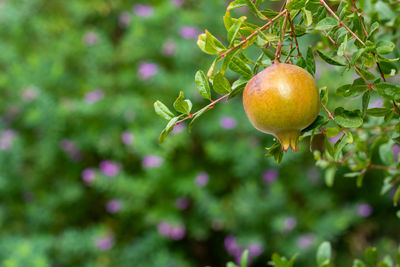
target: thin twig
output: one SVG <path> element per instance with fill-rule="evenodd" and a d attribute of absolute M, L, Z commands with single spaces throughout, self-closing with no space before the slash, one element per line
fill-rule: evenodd
<path fill-rule="evenodd" d="M 327 113 L 329 117 L 329 119 L 332 119 L 335 123 L 341 130 L 344 134 L 345 135 L 347 135 L 346 129 L 345 131 L 336 121 L 333 112 L 332 114 L 322 102 L 321 105 Z"/>
<path fill-rule="evenodd" d="M 192 118 L 199 113 L 207 109 L 212 107 L 215 104 L 221 101 L 229 96 L 229 94 L 225 94 L 216 100 L 211 102 L 211 103 L 202 108 L 189 116 L 186 117 L 178 121 L 177 121 L 175 125 L 177 125 L 186 120 Z"/>
<path fill-rule="evenodd" d="M 275 63 L 279 63 L 280 61 L 281 52 L 283 44 L 284 38 L 286 32 L 287 18 L 288 20 L 287 14 L 288 12 L 285 8 L 284 12 L 286 13 L 286 16 L 285 16 L 281 32 L 281 37 L 278 44 L 276 51 L 275 58 Z"/>
<path fill-rule="evenodd" d="M 358 16 L 361 26 L 366 37 L 368 38 L 368 32 L 367 32 L 361 16 L 360 15 L 362 15 L 358 8 L 357 7 L 355 3 L 355 0 L 351 0 L 353 7 L 359 15 L 360 16 Z"/>
<path fill-rule="evenodd" d="M 298 56 L 302 56 L 302 54 L 301 54 L 297 40 L 296 34 L 295 33 L 295 29 L 293 25 L 292 21 L 290 17 L 290 13 L 288 11 L 287 13 L 287 17 L 291 28 L 291 32 L 295 42 L 298 53 Z"/>

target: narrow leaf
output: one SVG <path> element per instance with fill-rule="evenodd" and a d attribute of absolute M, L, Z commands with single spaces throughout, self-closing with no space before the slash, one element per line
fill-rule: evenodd
<path fill-rule="evenodd" d="M 360 110 L 345 110 L 344 108 L 340 107 L 336 108 L 334 113 L 335 115 L 335 121 L 342 126 L 346 128 L 356 128 L 362 125 L 363 121 L 362 117 L 360 116 L 362 115 Z"/>
<path fill-rule="evenodd" d="M 329 64 L 334 65 L 340 66 L 344 66 L 347 65 L 334 59 L 330 56 L 329 57 L 328 53 L 322 50 L 317 50 L 318 55 L 322 58 L 320 59 L 322 59 Z"/>
<path fill-rule="evenodd" d="M 211 99 L 211 97 L 210 88 L 206 77 L 203 71 L 200 70 L 196 72 L 195 78 L 195 82 L 197 86 L 197 88 L 201 96 L 206 99 Z"/>
<path fill-rule="evenodd" d="M 229 82 L 220 71 L 214 76 L 213 83 L 213 88 L 216 93 L 223 95 L 229 93 L 231 89 L 231 86 Z"/>
<path fill-rule="evenodd" d="M 179 117 L 175 117 L 170 120 L 165 128 L 161 133 L 159 138 L 159 142 L 160 144 L 164 142 L 165 139 L 168 135 L 173 129 L 175 125 L 176 122 L 178 121 Z"/>
<path fill-rule="evenodd" d="M 154 104 L 154 107 L 156 114 L 163 118 L 167 120 L 171 120 L 174 116 L 174 115 L 162 102 L 157 100 Z"/>
<path fill-rule="evenodd" d="M 187 114 L 191 111 L 189 109 L 189 105 L 184 99 L 184 94 L 181 90 L 180 93 L 178 97 L 175 101 L 173 105 L 176 111 Z"/>

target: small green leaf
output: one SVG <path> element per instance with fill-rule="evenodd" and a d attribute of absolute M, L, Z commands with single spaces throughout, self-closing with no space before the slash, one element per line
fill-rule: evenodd
<path fill-rule="evenodd" d="M 341 43 L 338 49 L 337 54 L 339 56 L 343 56 L 347 46 L 347 42 L 348 40 L 347 35 L 346 33 L 344 41 Z"/>
<path fill-rule="evenodd" d="M 239 32 L 241 26 L 246 19 L 246 17 L 242 16 L 244 17 L 242 17 L 235 21 L 229 29 L 228 32 L 228 36 L 229 46 L 232 46 L 234 40 L 236 39 Z"/>
<path fill-rule="evenodd" d="M 374 85 L 379 95 L 389 99 L 399 100 L 400 98 L 400 86 L 384 82 L 382 82 Z"/>
<path fill-rule="evenodd" d="M 201 96 L 206 99 L 211 99 L 211 97 L 210 88 L 206 77 L 203 71 L 200 70 L 196 72 L 195 78 L 195 82 L 197 86 L 197 88 Z"/>
<path fill-rule="evenodd" d="M 353 66 L 364 52 L 366 51 L 364 50 L 366 49 L 362 48 L 358 50 L 357 51 L 353 56 L 350 64 L 352 66 Z"/>
<path fill-rule="evenodd" d="M 346 84 L 348 85 L 344 85 L 338 88 L 337 87 L 336 93 L 338 96 L 345 97 L 355 97 L 361 95 L 367 88 L 367 86 L 363 84 L 364 85 L 360 85 Z"/>
<path fill-rule="evenodd" d="M 329 242 L 323 242 L 319 247 L 317 253 L 317 262 L 319 266 L 323 266 L 329 264 L 331 259 L 331 246 Z"/>
<path fill-rule="evenodd" d="M 251 77 L 252 75 L 252 71 L 250 67 L 244 63 L 241 59 L 237 57 L 233 57 L 232 60 L 229 65 L 229 68 L 233 71 L 246 77 Z"/>
<path fill-rule="evenodd" d="M 292 0 L 287 4 L 286 9 L 290 10 L 288 11 L 294 10 L 298 10 L 304 7 L 305 7 L 307 1 L 305 0 Z"/>
<path fill-rule="evenodd" d="M 371 93 L 370 91 L 367 91 L 363 94 L 362 99 L 362 117 L 364 118 L 370 101 L 370 97 Z"/>
<path fill-rule="evenodd" d="M 335 121 L 342 126 L 346 128 L 356 128 L 362 125 L 363 121 L 362 117 L 360 116 L 362 115 L 360 110 L 345 110 L 344 108 L 340 107 L 336 108 L 334 113 L 335 115 Z"/>
<path fill-rule="evenodd" d="M 370 37 L 379 27 L 379 23 L 377 22 L 375 22 L 371 25 L 369 33 Z"/>
<path fill-rule="evenodd" d="M 321 103 L 325 105 L 328 103 L 328 89 L 325 85 L 325 87 L 320 88 L 320 95 Z"/>
<path fill-rule="evenodd" d="M 241 262 L 240 267 L 247 267 L 248 265 L 248 250 L 245 250 L 242 254 L 241 258 Z"/>
<path fill-rule="evenodd" d="M 236 1 L 232 1 L 229 5 L 227 9 L 228 10 L 230 10 L 246 6 L 247 4 L 245 0 L 234 0 Z"/>
<path fill-rule="evenodd" d="M 325 124 L 328 120 L 324 117 L 320 115 L 319 114 L 312 124 L 307 127 L 301 131 L 303 133 L 316 129 Z"/>
<path fill-rule="evenodd" d="M 189 114 L 190 110 L 188 102 L 187 103 L 184 99 L 184 94 L 181 90 L 180 93 L 178 97 L 173 104 L 174 107 L 176 111 L 186 114 Z"/>
<path fill-rule="evenodd" d="M 231 86 L 229 82 L 220 71 L 214 76 L 213 83 L 213 88 L 216 93 L 223 95 L 229 93 L 231 89 Z"/>
<path fill-rule="evenodd" d="M 389 113 L 391 112 L 391 110 L 386 108 L 370 108 L 372 109 L 367 109 L 366 113 L 371 116 L 378 117 L 383 117 Z"/>
<path fill-rule="evenodd" d="M 255 4 L 254 5 L 253 1 L 249 0 L 245 0 L 245 1 L 247 5 L 249 10 L 259 18 L 265 20 L 266 18 L 257 8 Z"/>
<path fill-rule="evenodd" d="M 268 151 L 266 155 L 264 156 L 269 157 L 274 157 L 276 163 L 280 163 L 282 160 L 283 156 L 283 152 L 281 144 L 277 141 L 270 147 L 266 148 L 267 152 Z"/>
<path fill-rule="evenodd" d="M 248 78 L 242 77 L 241 78 L 235 81 L 232 86 L 232 90 L 228 97 L 228 101 L 242 92 L 249 80 Z"/>
<path fill-rule="evenodd" d="M 332 187 L 333 185 L 336 172 L 336 169 L 333 167 L 329 167 L 331 168 L 328 168 L 325 172 L 324 176 L 326 185 L 329 187 Z"/>
<path fill-rule="evenodd" d="M 162 102 L 157 100 L 154 104 L 154 107 L 156 114 L 163 118 L 167 120 L 171 120 L 174 116 L 174 115 Z"/>
<path fill-rule="evenodd" d="M 381 41 L 377 43 L 376 48 L 377 52 L 380 54 L 386 54 L 390 53 L 394 50 L 395 46 L 396 45 L 392 42 L 388 41 Z"/>
<path fill-rule="evenodd" d="M 368 267 L 364 264 L 366 263 L 364 263 L 360 260 L 359 259 L 355 259 L 353 263 L 352 267 Z"/>
<path fill-rule="evenodd" d="M 328 53 L 322 50 L 317 50 L 318 55 L 322 58 L 320 59 L 322 59 L 329 64 L 334 65 L 340 66 L 344 66 L 347 65 L 334 59 L 330 56 L 329 57 Z"/>
<path fill-rule="evenodd" d="M 366 249 L 364 254 L 365 258 L 366 261 L 368 265 L 375 266 L 378 258 L 378 253 L 376 248 L 374 247 L 370 247 Z"/>
<path fill-rule="evenodd" d="M 395 161 L 393 150 L 392 152 L 392 148 L 393 144 L 391 142 L 383 144 L 379 148 L 379 152 L 380 158 L 384 164 L 389 166 L 393 164 L 394 164 L 394 159 Z"/>
<path fill-rule="evenodd" d="M 225 50 L 225 48 L 222 43 L 209 32 L 206 29 L 205 33 L 199 35 L 198 39 L 197 44 L 202 51 L 208 54 L 215 55 L 216 55 Z"/>
<path fill-rule="evenodd" d="M 224 25 L 227 31 L 230 29 L 233 23 L 232 17 L 231 17 L 229 9 L 227 9 L 225 15 L 223 17 Z"/>
<path fill-rule="evenodd" d="M 306 27 L 308 27 L 312 24 L 313 20 L 311 11 L 310 11 L 305 8 L 300 9 L 302 10 L 303 15 L 303 19 L 305 23 Z"/>
<path fill-rule="evenodd" d="M 334 155 L 334 159 L 336 163 L 339 159 L 340 154 L 343 149 L 348 143 L 347 136 L 343 136 L 335 145 L 334 148 L 335 150 Z"/>
<path fill-rule="evenodd" d="M 320 30 L 329 30 L 338 25 L 338 21 L 335 19 L 331 17 L 327 17 L 318 22 L 315 28 L 315 29 Z"/>
<path fill-rule="evenodd" d="M 306 60 L 306 66 L 309 71 L 313 74 L 315 74 L 315 60 L 312 48 L 313 47 L 309 46 L 307 51 Z"/>
<path fill-rule="evenodd" d="M 160 144 L 164 142 L 165 139 L 168 135 L 173 129 L 175 125 L 176 122 L 178 121 L 179 117 L 175 117 L 170 120 L 165 128 L 161 133 L 159 138 L 159 142 Z"/>

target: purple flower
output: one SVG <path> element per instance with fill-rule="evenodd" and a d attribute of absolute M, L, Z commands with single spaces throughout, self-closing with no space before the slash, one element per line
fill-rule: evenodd
<path fill-rule="evenodd" d="M 184 238 L 186 233 L 186 230 L 184 226 L 173 226 L 170 231 L 170 238 L 174 240 L 180 240 Z"/>
<path fill-rule="evenodd" d="M 235 118 L 229 117 L 222 117 L 219 122 L 222 128 L 227 129 L 233 129 L 237 126 L 237 122 Z"/>
<path fill-rule="evenodd" d="M 145 168 L 149 168 L 160 167 L 163 163 L 163 159 L 161 157 L 154 155 L 148 155 L 144 157 L 142 161 L 142 166 Z"/>
<path fill-rule="evenodd" d="M 383 99 L 377 99 L 375 100 L 369 104 L 368 108 L 383 108 L 383 101 L 384 103 Z"/>
<path fill-rule="evenodd" d="M 121 138 L 122 142 L 126 145 L 130 145 L 133 141 L 134 137 L 132 133 L 128 131 L 124 131 L 121 136 Z"/>
<path fill-rule="evenodd" d="M 96 239 L 94 243 L 97 248 L 102 251 L 108 250 L 112 248 L 114 244 L 114 238 L 111 236 L 106 236 L 108 237 L 103 237 Z"/>
<path fill-rule="evenodd" d="M 393 145 L 392 150 L 394 154 L 395 160 L 395 162 L 397 162 L 399 157 L 400 147 L 398 144 L 394 144 L 396 145 Z"/>
<path fill-rule="evenodd" d="M 164 221 L 158 224 L 157 229 L 160 235 L 167 237 L 169 237 L 171 231 L 171 227 L 170 224 Z"/>
<path fill-rule="evenodd" d="M 170 132 L 173 134 L 177 134 L 184 131 L 186 128 L 185 122 L 184 124 L 182 121 L 182 123 L 175 125 L 172 131 Z"/>
<path fill-rule="evenodd" d="M 367 217 L 371 215 L 373 211 L 373 209 L 369 204 L 363 203 L 364 204 L 359 204 L 357 207 L 357 213 L 362 217 Z"/>
<path fill-rule="evenodd" d="M 171 56 L 175 53 L 176 49 L 176 44 L 175 42 L 171 40 L 168 40 L 163 44 L 162 51 L 165 56 Z"/>
<path fill-rule="evenodd" d="M 121 169 L 121 164 L 113 162 L 112 162 L 109 160 L 103 160 L 100 164 L 100 169 L 103 174 L 110 177 L 114 177 L 114 176 L 118 175 Z"/>
<path fill-rule="evenodd" d="M 92 182 L 95 178 L 95 170 L 91 168 L 87 168 L 82 171 L 82 180 L 86 183 L 88 184 Z"/>
<path fill-rule="evenodd" d="M 98 36 L 95 32 L 91 31 L 89 32 L 88 32 L 84 35 L 83 39 L 84 43 L 90 46 L 97 44 L 99 40 Z"/>
<path fill-rule="evenodd" d="M 6 129 L 8 130 L 4 130 L 0 135 L 0 150 L 9 150 L 12 146 L 13 141 L 16 139 L 16 133 L 14 130 Z"/>
<path fill-rule="evenodd" d="M 285 230 L 289 231 L 293 230 L 296 226 L 297 224 L 297 220 L 296 218 L 292 216 L 289 216 L 285 218 L 284 222 L 284 226 Z"/>
<path fill-rule="evenodd" d="M 139 64 L 139 75 L 142 80 L 146 80 L 152 77 L 157 74 L 158 70 L 158 65 L 153 63 L 143 62 Z"/>
<path fill-rule="evenodd" d="M 229 254 L 234 255 L 241 254 L 242 252 L 242 250 L 237 242 L 235 237 L 233 235 L 229 235 L 225 238 L 224 243 L 226 249 Z"/>
<path fill-rule="evenodd" d="M 68 155 L 73 161 L 77 161 L 81 160 L 82 156 L 77 145 L 72 141 L 68 139 L 64 139 L 60 142 L 60 146 L 63 151 L 68 154 Z"/>
<path fill-rule="evenodd" d="M 264 249 L 263 245 L 259 243 L 255 242 L 256 243 L 251 243 L 248 247 L 249 255 L 252 257 L 256 257 L 263 253 Z"/>
<path fill-rule="evenodd" d="M 38 88 L 34 87 L 29 87 L 22 91 L 22 92 L 21 96 L 24 101 L 29 102 L 30 102 L 36 99 L 38 95 Z"/>
<path fill-rule="evenodd" d="M 314 235 L 312 234 L 306 234 L 301 236 L 300 236 L 297 241 L 298 246 L 299 248 L 304 250 L 308 248 L 313 244 L 314 240 Z"/>
<path fill-rule="evenodd" d="M 334 144 L 342 137 L 343 133 L 339 133 L 338 135 L 328 138 L 328 141 L 332 144 Z"/>
<path fill-rule="evenodd" d="M 122 203 L 121 201 L 117 199 L 115 199 L 108 201 L 106 204 L 106 210 L 110 213 L 114 213 L 118 212 L 121 208 L 122 207 Z"/>
<path fill-rule="evenodd" d="M 175 204 L 176 208 L 180 210 L 184 210 L 188 208 L 190 204 L 190 200 L 188 198 L 184 197 L 181 197 L 176 199 Z"/>
<path fill-rule="evenodd" d="M 203 187 L 207 184 L 209 180 L 209 176 L 207 172 L 201 172 L 196 176 L 195 180 L 195 184 L 199 187 Z"/>
<path fill-rule="evenodd" d="M 183 5 L 184 1 L 185 0 L 172 0 L 172 4 L 177 7 L 181 7 Z"/>
<path fill-rule="evenodd" d="M 181 26 L 179 33 L 182 38 L 187 39 L 196 39 L 200 33 L 200 30 L 199 32 L 198 28 L 190 26 L 183 26 L 182 28 Z"/>
<path fill-rule="evenodd" d="M 136 4 L 133 8 L 133 11 L 137 16 L 147 18 L 147 17 L 151 17 L 153 15 L 154 11 L 153 7 L 149 5 Z"/>
<path fill-rule="evenodd" d="M 130 22 L 131 20 L 131 16 L 129 12 L 125 11 L 121 13 L 119 17 L 119 23 L 121 27 L 123 27 L 127 26 Z"/>
<path fill-rule="evenodd" d="M 270 184 L 274 182 L 278 177 L 279 173 L 278 174 L 278 170 L 274 169 L 269 169 L 265 171 L 264 171 L 262 175 L 262 179 L 265 184 Z"/>
<path fill-rule="evenodd" d="M 87 103 L 90 104 L 94 103 L 104 98 L 104 91 L 101 89 L 96 89 L 92 91 L 85 94 L 84 98 Z"/>

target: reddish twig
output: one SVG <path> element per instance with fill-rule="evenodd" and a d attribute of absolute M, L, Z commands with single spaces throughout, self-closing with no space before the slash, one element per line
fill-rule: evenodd
<path fill-rule="evenodd" d="M 292 21 L 290 17 L 290 13 L 288 11 L 287 16 L 291 29 L 291 32 L 295 42 L 296 47 L 298 52 L 298 56 L 302 56 L 301 51 L 300 53 L 298 42 L 297 43 L 297 38 L 295 33 L 295 29 L 293 25 Z"/>
<path fill-rule="evenodd" d="M 285 15 L 284 20 L 281 32 L 281 37 L 278 44 L 275 55 L 275 63 L 279 63 L 280 61 L 281 54 L 284 38 L 286 31 L 286 27 L 288 18 L 287 14 L 288 12 L 286 8 L 284 11 L 286 13 L 286 17 Z"/>
<path fill-rule="evenodd" d="M 336 121 L 333 112 L 332 114 L 322 102 L 321 105 L 327 113 L 329 117 L 329 119 L 332 119 L 335 123 L 341 130 L 344 134 L 345 135 L 347 135 L 346 129 L 345 131 Z"/>

